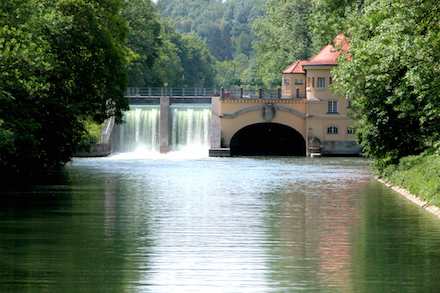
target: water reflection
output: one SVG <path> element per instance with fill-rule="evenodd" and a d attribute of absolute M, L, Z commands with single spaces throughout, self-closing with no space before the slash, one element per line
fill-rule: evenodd
<path fill-rule="evenodd" d="M 2 193 L 3 203 L 0 208 L 0 292 L 266 292 L 295 292 L 300 290 L 334 292 L 429 292 L 440 285 L 435 273 L 440 267 L 440 227 L 439 222 L 371 180 L 365 161 L 357 159 L 324 159 L 316 160 L 279 158 L 245 159 L 213 159 L 181 160 L 161 158 L 153 160 L 118 159 L 78 160 L 68 167 L 67 178 L 55 184 L 39 186 L 25 192 Z"/>

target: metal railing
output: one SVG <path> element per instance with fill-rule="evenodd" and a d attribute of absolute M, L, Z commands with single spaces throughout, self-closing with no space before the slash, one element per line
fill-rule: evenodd
<path fill-rule="evenodd" d="M 208 88 L 167 88 L 145 87 L 131 87 L 126 90 L 126 97 L 159 97 L 163 96 L 180 97 L 205 97 L 220 96 L 220 89 Z"/>
<path fill-rule="evenodd" d="M 216 97 L 235 99 L 278 99 L 282 98 L 297 99 L 292 97 L 283 97 L 280 88 L 272 89 L 265 89 L 256 87 L 252 88 L 248 87 L 236 87 L 227 89 L 223 88 L 215 89 L 217 88 L 173 88 L 141 87 L 131 87 L 126 89 L 126 97 L 134 98 L 151 97 L 160 97 L 164 96 L 175 97 Z"/>

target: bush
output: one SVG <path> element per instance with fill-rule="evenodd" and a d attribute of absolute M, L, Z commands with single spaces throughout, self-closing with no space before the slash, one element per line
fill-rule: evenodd
<path fill-rule="evenodd" d="M 428 202 L 435 205 L 440 205 L 440 156 L 435 154 L 433 155 L 423 155 L 406 157 L 402 158 L 397 166 L 390 166 L 383 171 L 382 176 L 390 181 L 394 184 L 398 185 L 404 188 Z"/>
<path fill-rule="evenodd" d="M 76 149 L 77 152 L 86 152 L 90 151 L 91 146 L 100 142 L 101 133 L 102 127 L 102 125 L 91 120 L 87 120 L 83 122 L 83 123 L 85 130 Z"/>

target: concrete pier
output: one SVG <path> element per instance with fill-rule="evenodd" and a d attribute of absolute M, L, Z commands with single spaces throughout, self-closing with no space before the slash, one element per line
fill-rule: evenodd
<path fill-rule="evenodd" d="M 159 127 L 160 139 L 159 137 L 160 143 L 160 151 L 161 153 L 165 153 L 169 152 L 170 148 L 170 138 L 169 134 L 170 126 L 170 99 L 168 96 L 164 96 L 160 98 L 160 123 Z"/>
<path fill-rule="evenodd" d="M 211 102 L 212 115 L 211 116 L 210 143 L 210 147 L 213 149 L 217 149 L 221 148 L 221 121 L 220 114 L 221 110 L 220 103 L 220 97 L 212 97 Z"/>

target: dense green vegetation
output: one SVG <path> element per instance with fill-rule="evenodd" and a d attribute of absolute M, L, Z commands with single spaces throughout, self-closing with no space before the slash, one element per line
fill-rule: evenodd
<path fill-rule="evenodd" d="M 265 4 L 266 0 L 231 0 L 227 1 L 215 0 L 186 0 L 182 1 L 172 0 L 158 0 L 158 8 L 161 14 L 175 24 L 177 32 L 187 34 L 197 34 L 205 43 L 214 59 L 214 64 L 216 69 L 215 76 L 215 84 L 218 86 L 223 86 L 227 87 L 235 85 L 256 85 L 261 83 L 256 76 L 254 45 L 255 35 L 252 25 L 253 21 L 264 14 Z"/>
<path fill-rule="evenodd" d="M 339 66 L 334 71 L 336 89 L 352 98 L 352 114 L 357 122 L 358 138 L 366 155 L 373 159 L 375 170 L 386 179 L 435 204 L 440 204 L 440 83 L 439 75 L 440 65 L 440 3 L 434 0 L 414 1 L 399 0 L 391 1 L 380 0 L 376 1 L 365 1 L 364 8 L 344 17 L 348 24 L 346 32 L 350 37 L 351 46 L 349 58 L 342 58 Z"/>
<path fill-rule="evenodd" d="M 339 90 L 353 98 L 353 113 L 358 123 L 358 136 L 365 153 L 375 159 L 375 165 L 380 172 L 390 164 L 398 164 L 401 157 L 419 154 L 427 150 L 437 150 L 440 145 L 440 81 L 439 77 L 440 63 L 440 13 L 440 4 L 436 1 L 410 1 L 402 0 L 389 2 L 381 0 L 372 2 L 363 10 L 363 14 L 354 16 L 349 32 L 351 39 L 351 60 L 343 60 L 339 67 L 335 70 L 335 74 Z"/>
<path fill-rule="evenodd" d="M 176 32 L 175 27 L 167 20 L 160 17 L 153 4 L 148 0 L 134 0 L 128 1 L 124 10 L 124 15 L 128 22 L 128 45 L 132 50 L 134 54 L 134 60 L 130 65 L 128 71 L 128 78 L 129 86 L 137 87 L 141 86 L 152 86 L 161 87 L 167 85 L 171 87 L 213 87 L 215 78 L 215 63 L 213 58 L 205 43 L 194 33 L 183 34 Z"/>
<path fill-rule="evenodd" d="M 91 119 L 100 122 L 113 115 L 120 119 L 127 103 L 123 96 L 126 85 L 126 67 L 129 60 L 129 50 L 125 44 L 127 29 L 126 23 L 120 14 L 123 2 L 118 0 L 102 2 L 73 0 L 44 1 L 39 0 L 14 0 L 0 2 L 0 137 L 0 175 L 34 175 L 55 167 L 69 160 L 84 131 L 84 120 Z"/>
<path fill-rule="evenodd" d="M 389 181 L 394 184 L 402 187 L 411 192 L 411 193 L 420 197 L 431 204 L 440 206 L 440 155 L 424 155 L 403 157 L 398 165 L 390 165 L 383 171 L 382 175 Z"/>

